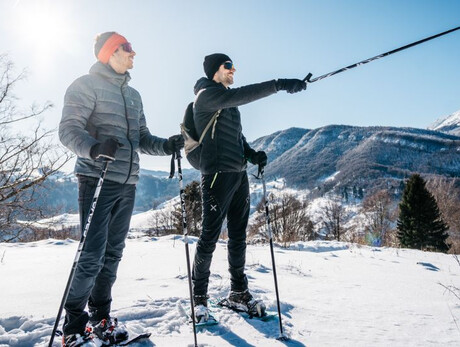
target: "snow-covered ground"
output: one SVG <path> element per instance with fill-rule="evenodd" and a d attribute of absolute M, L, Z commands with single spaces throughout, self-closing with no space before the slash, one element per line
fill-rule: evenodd
<path fill-rule="evenodd" d="M 338 242 L 315 241 L 295 244 L 289 249 L 275 248 L 281 303 L 283 328 L 292 341 L 286 343 L 275 340 L 279 335 L 278 321 L 263 322 L 256 320 L 246 320 L 231 311 L 216 310 L 215 314 L 221 325 L 198 331 L 199 345 L 217 346 L 460 346 L 460 300 L 443 286 L 460 288 L 460 266 L 452 255 L 391 248 L 373 248 Z M 189 299 L 184 244 L 180 237 L 169 236 L 160 238 L 146 238 L 129 239 L 114 290 L 113 315 L 122 320 L 133 334 L 145 331 L 152 332 L 151 341 L 144 346 L 182 346 L 193 345 L 193 333 L 185 313 L 189 307 Z M 46 346 L 74 257 L 78 242 L 70 241 L 47 240 L 26 244 L 0 244 L 0 346 Z M 247 272 L 252 292 L 266 302 L 269 309 L 276 310 L 276 304 L 269 247 L 265 245 L 248 246 L 247 259 Z M 217 247 L 213 261 L 209 295 L 214 298 L 227 295 L 229 288 L 226 255 L 226 242 L 220 241 Z M 196 239 L 192 238 L 190 248 L 193 255 Z"/>

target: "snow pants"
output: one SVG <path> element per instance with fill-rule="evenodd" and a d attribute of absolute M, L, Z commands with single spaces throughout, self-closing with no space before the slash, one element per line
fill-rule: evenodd
<path fill-rule="evenodd" d="M 224 219 L 227 218 L 228 238 L 228 261 L 231 284 L 231 290 L 244 291 L 248 286 L 248 281 L 244 272 L 246 252 L 246 229 L 248 222 L 250 206 L 249 185 L 246 171 L 241 172 L 230 172 L 206 175 L 202 175 L 201 182 L 203 214 L 202 212 L 203 222 L 202 231 L 197 244 L 194 260 L 192 275 L 194 295 L 199 296 L 207 295 L 212 257 L 219 237 Z"/>
<path fill-rule="evenodd" d="M 111 291 L 116 278 L 118 266 L 121 259 L 134 206 L 135 194 L 135 185 L 121 184 L 106 180 L 103 184 L 86 239 L 65 306 L 66 313 L 64 325 L 64 334 L 66 335 L 83 332 L 89 319 L 96 321 L 109 317 L 112 298 Z M 97 184 L 99 179 L 80 175 L 78 179 L 79 191 L 79 202 L 80 224 L 83 231 Z M 87 303 L 90 315 L 85 311 Z"/>

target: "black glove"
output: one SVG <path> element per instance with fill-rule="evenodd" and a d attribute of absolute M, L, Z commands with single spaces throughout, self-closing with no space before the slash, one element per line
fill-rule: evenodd
<path fill-rule="evenodd" d="M 184 146 L 184 139 L 182 135 L 172 135 L 174 136 L 170 136 L 163 146 L 165 153 L 169 155 L 178 150 L 182 149 Z"/>
<path fill-rule="evenodd" d="M 264 151 L 260 151 L 256 152 L 254 151 L 250 156 L 248 159 L 250 163 L 254 164 L 255 165 L 259 165 L 263 167 L 267 165 L 267 161 L 268 159 L 266 154 Z"/>
<path fill-rule="evenodd" d="M 277 91 L 282 90 L 284 90 L 291 94 L 299 92 L 303 90 L 306 90 L 307 86 L 306 82 L 303 81 L 298 79 L 279 79 L 276 81 L 276 85 Z"/>
<path fill-rule="evenodd" d="M 123 147 L 123 144 L 112 138 L 108 138 L 105 142 L 96 144 L 92 146 L 90 151 L 90 155 L 92 159 L 96 160 L 100 158 L 104 158 L 111 161 L 115 160 L 115 155 L 118 149 L 118 148 Z"/>

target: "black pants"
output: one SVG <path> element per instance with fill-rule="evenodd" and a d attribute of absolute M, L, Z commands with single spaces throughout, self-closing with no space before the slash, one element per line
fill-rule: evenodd
<path fill-rule="evenodd" d="M 87 304 L 92 315 L 91 320 L 97 321 L 109 316 L 112 298 L 111 290 L 115 281 L 118 267 L 123 251 L 135 200 L 135 185 L 125 185 L 109 181 L 104 181 L 83 249 L 78 264 L 68 297 L 65 304 L 66 313 L 64 327 L 64 335 L 83 333 L 89 318 L 88 314 L 85 310 Z M 79 201 L 80 223 L 83 230 L 97 184 L 98 179 L 79 175 L 78 179 L 79 189 Z"/>
<path fill-rule="evenodd" d="M 240 291 L 247 289 L 248 285 L 247 277 L 244 272 L 246 249 L 246 229 L 248 222 L 250 205 L 248 177 L 246 171 L 236 173 L 231 172 L 206 175 L 202 175 L 201 187 L 202 191 L 203 215 L 203 225 L 202 232 L 198 241 L 194 258 L 192 278 L 193 282 L 194 295 L 207 295 L 212 257 L 220 234 L 223 221 L 227 216 L 228 240 L 228 259 L 231 284 L 231 290 Z"/>

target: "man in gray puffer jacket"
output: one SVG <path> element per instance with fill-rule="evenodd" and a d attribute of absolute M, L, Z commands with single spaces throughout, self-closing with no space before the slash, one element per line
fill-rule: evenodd
<path fill-rule="evenodd" d="M 246 169 L 248 161 L 255 165 L 265 166 L 267 162 L 266 152 L 253 150 L 248 144 L 242 132 L 241 117 L 238 107 L 284 90 L 290 93 L 296 93 L 306 89 L 306 83 L 297 79 L 278 79 L 236 88 L 229 88 L 233 83 L 235 69 L 232 61 L 226 54 L 216 53 L 205 57 L 203 65 L 206 76 L 197 81 L 194 90 L 197 95 L 194 104 L 194 123 L 199 137 L 216 114 L 217 117 L 203 138 L 201 150 L 200 164 L 203 211 L 202 231 L 196 247 L 192 274 L 194 295 L 195 317 L 198 322 L 211 319 L 207 306 L 207 297 L 211 261 L 224 219 L 227 218 L 228 238 L 228 258 L 231 286 L 231 290 L 226 304 L 238 310 L 248 311 L 251 316 L 264 316 L 265 307 L 261 300 L 254 299 L 248 288 L 248 282 L 245 272 L 246 238 L 246 229 L 248 222 L 250 204 L 248 179 Z"/>
<path fill-rule="evenodd" d="M 78 178 L 80 223 L 82 227 L 86 220 L 103 164 L 103 160 L 111 160 L 92 220 L 65 306 L 66 314 L 64 325 L 64 346 L 93 345 L 85 326 L 89 321 L 97 335 L 107 341 L 118 342 L 128 338 L 126 330 L 117 320 L 110 317 L 111 289 L 115 281 L 118 265 L 121 259 L 127 233 L 134 205 L 135 193 L 135 186 L 139 179 L 139 152 L 154 155 L 168 155 L 183 147 L 183 139 L 181 135 L 175 135 L 166 140 L 152 135 L 147 127 L 141 98 L 138 92 L 128 85 L 130 78 L 128 70 L 132 68 L 135 54 L 129 42 L 122 36 L 114 32 L 105 32 L 96 38 L 94 52 L 98 60 L 91 68 L 89 74 L 83 76 L 74 81 L 66 91 L 62 117 L 59 128 L 59 136 L 62 143 L 78 156 L 75 168 L 75 172 Z M 89 309 L 89 315 L 85 310 L 87 304 Z"/>

